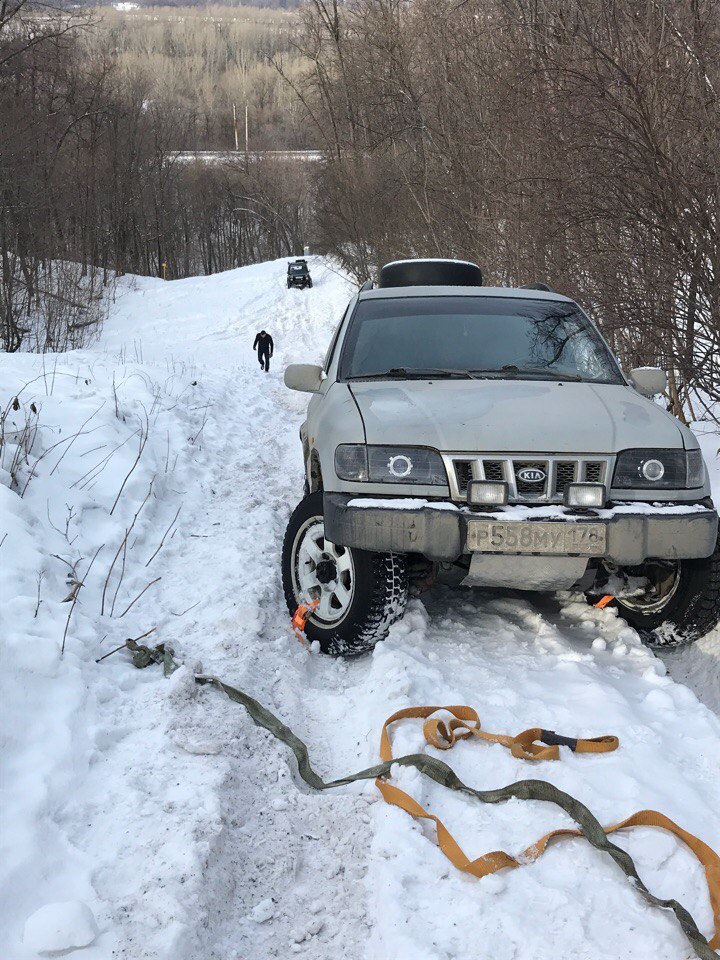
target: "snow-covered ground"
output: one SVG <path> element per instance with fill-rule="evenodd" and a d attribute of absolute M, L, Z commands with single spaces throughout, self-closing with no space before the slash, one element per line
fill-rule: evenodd
<path fill-rule="evenodd" d="M 579 599 L 437 590 L 418 600 L 373 655 L 350 663 L 306 653 L 290 635 L 279 583 L 279 548 L 287 516 L 301 493 L 302 469 L 297 431 L 306 401 L 281 385 L 285 362 L 320 360 L 351 289 L 323 260 L 314 259 L 312 291 L 287 291 L 284 261 L 171 284 L 149 279 L 123 280 L 101 343 L 96 349 L 57 357 L 0 356 L 0 413 L 16 395 L 19 409 L 6 408 L 0 477 L 0 604 L 3 851 L 0 860 L 0 960 L 29 960 L 78 947 L 85 960 L 256 960 L 296 954 L 317 960 L 620 960 L 684 960 L 690 951 L 673 917 L 648 907 L 611 863 L 579 840 L 560 844 L 534 865 L 479 881 L 454 871 L 424 827 L 381 802 L 372 784 L 315 795 L 298 779 L 291 756 L 215 690 L 194 685 L 195 664 L 252 694 L 298 732 L 324 775 L 340 775 L 376 762 L 380 724 L 392 711 L 416 703 L 467 703 L 476 707 L 487 730 L 511 733 L 536 725 L 578 735 L 618 734 L 622 748 L 606 757 L 564 755 L 560 763 L 524 764 L 501 747 L 465 742 L 446 757 L 464 780 L 481 789 L 532 776 L 549 780 L 582 800 L 606 823 L 646 807 L 658 808 L 720 850 L 720 719 L 720 638 L 717 632 L 668 661 L 678 682 L 613 612 L 590 609 Z M 471 856 L 499 848 L 516 851 L 567 819 L 551 806 L 514 802 L 487 808 L 404 771 L 397 781 L 442 817 Z M 671 837 L 644 828 L 622 839 L 654 893 L 680 898 L 709 935 L 711 915 L 702 869 Z M 165 642 L 187 666 L 166 680 L 158 666 L 136 671 L 124 650 L 97 664 L 98 657 L 153 628 L 147 643 Z M 250 346 L 260 327 L 272 332 L 277 348 L 270 375 L 262 374 Z M 395 731 L 396 753 L 425 749 L 419 724 L 405 723 Z M 717 434 L 702 439 L 717 473 Z"/>

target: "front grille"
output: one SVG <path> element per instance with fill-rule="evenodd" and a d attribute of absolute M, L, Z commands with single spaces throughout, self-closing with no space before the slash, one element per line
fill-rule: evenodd
<path fill-rule="evenodd" d="M 610 473 L 611 459 L 600 456 L 579 456 L 574 457 L 551 455 L 531 457 L 521 455 L 494 454 L 474 457 L 468 454 L 444 456 L 451 480 L 451 491 L 454 499 L 466 501 L 468 483 L 476 477 L 492 481 L 507 481 L 509 488 L 509 503 L 561 503 L 566 487 L 571 483 L 581 481 L 607 484 Z M 532 471 L 538 472 L 538 480 L 533 480 Z M 523 471 L 531 472 L 520 476 Z"/>
<path fill-rule="evenodd" d="M 501 482 L 505 480 L 503 460 L 484 460 L 483 462 L 485 479 L 489 481 Z"/>
<path fill-rule="evenodd" d="M 469 483 L 473 478 L 473 461 L 469 460 L 454 460 L 454 470 L 459 493 L 465 498 L 467 494 L 467 488 Z"/>
<path fill-rule="evenodd" d="M 568 484 L 575 482 L 577 478 L 577 470 L 578 464 L 574 461 L 561 461 L 556 463 L 555 484 L 555 494 L 562 496 Z"/>

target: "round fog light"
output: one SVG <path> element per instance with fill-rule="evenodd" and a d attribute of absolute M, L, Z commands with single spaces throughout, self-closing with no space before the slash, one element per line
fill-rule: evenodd
<path fill-rule="evenodd" d="M 657 482 L 663 478 L 665 471 L 664 465 L 658 459 L 652 459 L 645 462 L 642 467 L 642 472 L 646 479 L 652 482 Z"/>

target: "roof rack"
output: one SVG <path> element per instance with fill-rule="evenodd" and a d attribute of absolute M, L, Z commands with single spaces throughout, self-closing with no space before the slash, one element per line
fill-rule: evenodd
<path fill-rule="evenodd" d="M 373 289 L 374 284 L 372 279 L 367 279 L 361 286 L 359 291 L 360 293 L 368 291 Z"/>

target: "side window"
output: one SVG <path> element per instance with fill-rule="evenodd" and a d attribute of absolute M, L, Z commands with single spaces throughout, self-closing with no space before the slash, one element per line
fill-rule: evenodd
<path fill-rule="evenodd" d="M 351 306 L 349 304 L 339 323 L 334 334 L 329 347 L 328 352 L 323 363 L 323 370 L 327 373 L 333 360 L 335 350 L 339 336 Z"/>

